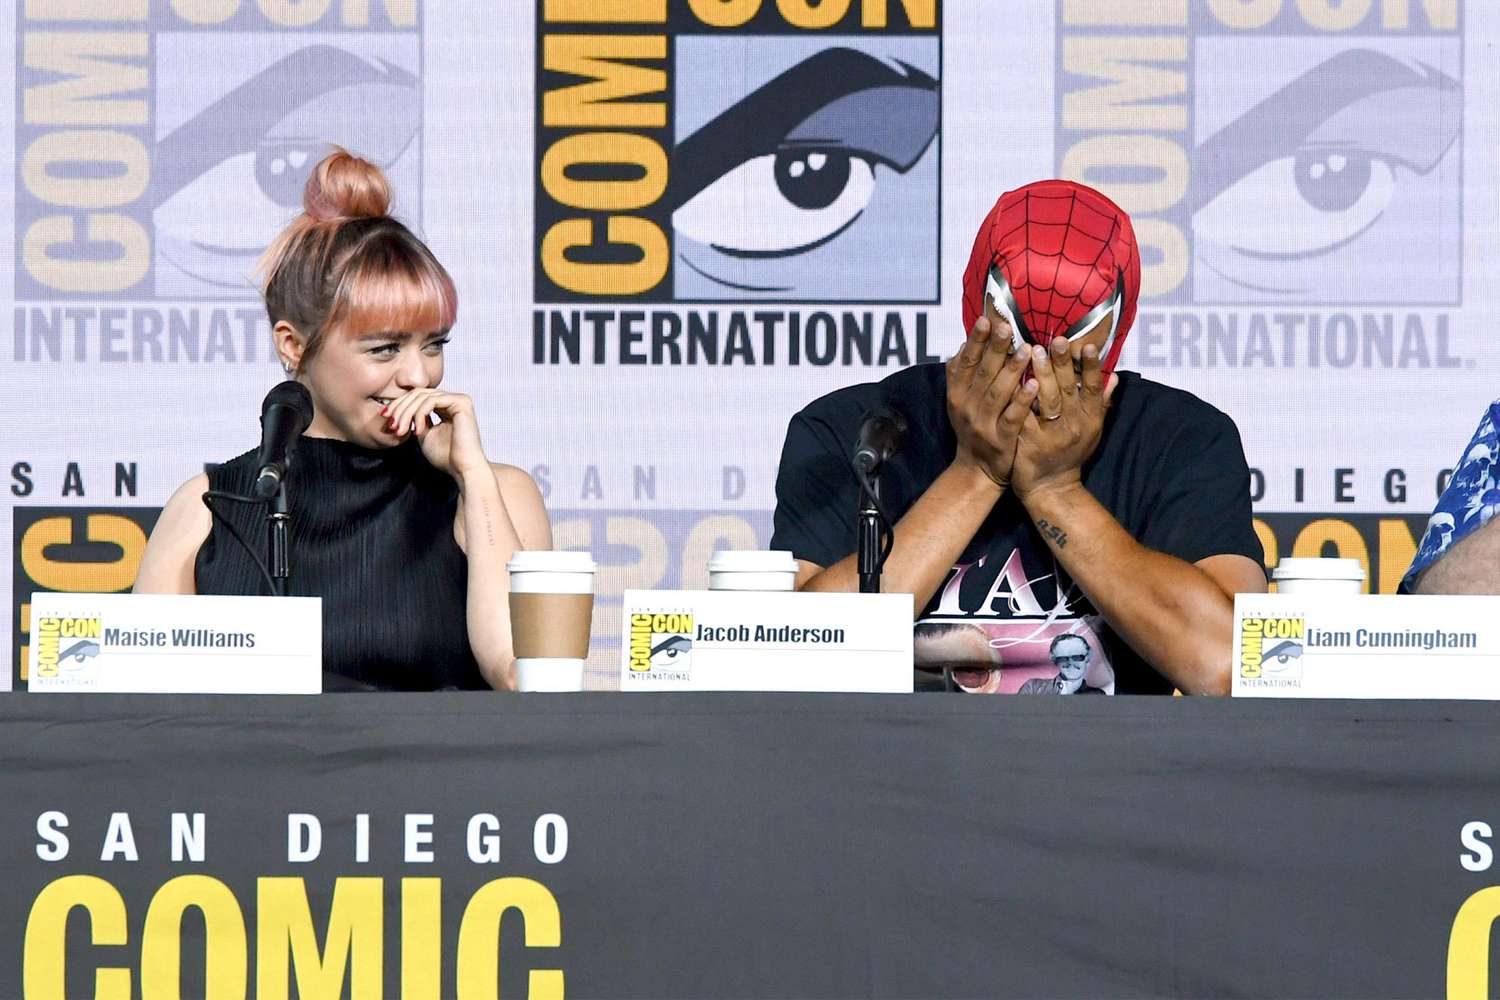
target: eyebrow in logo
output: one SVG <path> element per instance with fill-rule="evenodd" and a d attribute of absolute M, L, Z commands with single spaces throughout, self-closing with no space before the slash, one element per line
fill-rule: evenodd
<path fill-rule="evenodd" d="M 833 146 L 845 148 L 900 172 L 911 169 L 938 134 L 938 81 L 915 67 L 900 62 L 902 73 L 867 53 L 843 47 L 822 50 L 761 86 L 678 144 L 673 153 L 669 205 L 675 210 L 730 170 L 752 158 L 799 146 Z"/>
<path fill-rule="evenodd" d="M 369 85 L 388 85 L 415 90 L 418 81 L 410 72 L 382 60 L 376 65 L 345 50 L 327 45 L 311 45 L 292 53 L 248 79 L 163 138 L 157 146 L 158 169 L 154 180 L 158 202 L 166 199 L 229 156 L 253 149 L 264 139 L 274 139 L 277 125 L 288 126 L 286 141 L 323 139 L 339 124 L 333 108 L 321 107 L 317 116 L 296 117 L 312 99 Z M 383 149 L 383 161 L 396 158 Z M 301 186 L 294 192 L 300 205 Z M 368 155 L 377 155 L 375 150 L 360 150 Z"/>
<path fill-rule="evenodd" d="M 99 654 L 100 646 L 96 641 L 84 639 L 74 643 L 58 654 L 58 660 L 73 658 L 80 663 Z"/>
<path fill-rule="evenodd" d="M 1417 68 L 1388 55 L 1368 49 L 1352 49 L 1337 54 L 1293 80 L 1199 145 L 1193 155 L 1194 190 L 1189 209 L 1197 211 L 1239 180 L 1272 159 L 1291 155 L 1306 145 L 1354 149 L 1406 166 L 1419 174 L 1429 173 L 1459 136 L 1461 99 L 1459 81 L 1423 63 Z"/>
<path fill-rule="evenodd" d="M 1284 640 L 1264 651 L 1263 660 L 1276 659 L 1284 663 L 1293 658 L 1300 658 L 1303 654 L 1303 644 L 1295 640 Z"/>

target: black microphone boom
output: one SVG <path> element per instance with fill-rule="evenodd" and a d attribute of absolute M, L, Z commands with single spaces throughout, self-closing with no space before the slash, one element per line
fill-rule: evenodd
<path fill-rule="evenodd" d="M 269 499 L 278 493 L 284 481 L 296 443 L 311 422 L 313 415 L 313 404 L 308 390 L 297 381 L 287 380 L 272 388 L 263 402 L 261 419 L 262 439 L 258 455 L 258 471 L 254 487 L 255 497 Z"/>
<path fill-rule="evenodd" d="M 852 460 L 855 469 L 862 475 L 870 475 L 882 464 L 903 447 L 907 430 L 907 422 L 903 415 L 888 406 L 883 406 L 867 414 L 860 427 L 858 442 Z"/>

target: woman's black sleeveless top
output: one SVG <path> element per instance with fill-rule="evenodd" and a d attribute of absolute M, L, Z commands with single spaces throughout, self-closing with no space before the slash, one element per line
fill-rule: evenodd
<path fill-rule="evenodd" d="M 290 549 L 288 595 L 322 597 L 324 688 L 401 690 L 478 689 L 487 687 L 471 652 L 466 625 L 467 560 L 453 537 L 459 490 L 451 477 L 428 464 L 415 439 L 391 449 L 368 449 L 342 441 L 307 437 L 300 438 L 287 479 Z M 269 593 L 256 565 L 217 519 L 196 557 L 195 574 L 198 594 L 259 595 Z M 264 559 L 267 533 L 264 506 L 215 500 L 214 505 Z M 256 451 L 248 452 L 208 472 L 210 490 L 249 495 L 258 469 Z"/>

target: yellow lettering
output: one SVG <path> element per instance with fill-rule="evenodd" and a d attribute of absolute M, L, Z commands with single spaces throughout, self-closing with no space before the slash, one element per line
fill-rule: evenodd
<path fill-rule="evenodd" d="M 666 126 L 666 105 L 664 101 L 641 102 L 622 99 L 665 92 L 668 81 L 664 70 L 636 66 L 619 60 L 665 60 L 667 52 L 666 37 L 657 35 L 622 35 L 614 36 L 566 35 L 545 37 L 543 63 L 547 70 L 585 78 L 591 81 L 547 92 L 543 99 L 543 124 L 549 127 L 661 128 Z"/>
<path fill-rule="evenodd" d="M 436 877 L 402 878 L 401 997 L 405 1000 L 439 1000 L 441 979 L 441 879 Z"/>
<path fill-rule="evenodd" d="M 1360 23 L 1368 14 L 1371 8 L 1371 0 L 1296 0 L 1297 7 L 1303 18 L 1309 25 L 1327 31 L 1339 31 L 1346 30 Z"/>
<path fill-rule="evenodd" d="M 263 14 L 275 24 L 286 27 L 305 27 L 318 21 L 327 13 L 331 0 L 258 0 L 258 5 Z"/>
<path fill-rule="evenodd" d="M 745 518 L 732 515 L 718 515 L 705 518 L 693 527 L 685 542 L 680 562 L 680 585 L 682 589 L 707 589 L 708 581 L 707 564 L 714 551 L 721 547 L 732 549 L 756 549 L 761 546 L 754 529 Z"/>
<path fill-rule="evenodd" d="M 936 0 L 900 0 L 908 20 L 913 28 L 936 28 Z M 888 23 L 887 0 L 865 0 L 862 9 L 862 26 L 871 29 L 885 29 Z"/>
<path fill-rule="evenodd" d="M 1141 297 L 1151 297 L 1167 294 L 1180 286 L 1187 276 L 1189 255 L 1186 237 L 1178 226 L 1164 218 L 1143 218 L 1134 220 L 1133 225 L 1140 248 L 1154 247 L 1161 258 L 1154 263 L 1144 263 L 1142 269 Z"/>
<path fill-rule="evenodd" d="M 55 21 L 110 22 L 145 21 L 149 13 L 149 0 L 25 0 L 25 18 L 31 21 Z"/>
<path fill-rule="evenodd" d="M 557 947 L 561 945 L 561 918 L 556 900 L 547 888 L 534 880 L 518 877 L 506 877 L 489 882 L 477 891 L 467 904 L 460 928 L 457 959 L 457 994 L 460 1000 L 498 1000 L 500 924 L 507 910 L 517 909 L 524 922 L 526 948 Z M 527 994 L 534 1000 L 560 1000 L 564 995 L 564 976 L 561 970 L 530 970 Z"/>
<path fill-rule="evenodd" d="M 1369 592 L 1369 556 L 1365 541 L 1356 529 L 1346 521 L 1325 518 L 1312 521 L 1300 531 L 1293 547 L 1292 557 L 1297 558 L 1317 558 L 1322 556 L 1325 547 L 1330 544 L 1334 545 L 1338 557 L 1359 559 L 1366 576 L 1361 592 Z"/>
<path fill-rule="evenodd" d="M 625 263 L 580 263 L 567 258 L 567 250 L 594 245 L 594 223 L 586 219 L 563 220 L 554 225 L 543 238 L 542 259 L 545 272 L 557 285 L 570 291 L 605 297 L 626 297 L 640 294 L 658 285 L 666 275 L 670 250 L 667 239 L 658 225 L 648 220 L 628 217 L 613 217 L 608 220 L 606 231 L 608 243 L 636 247 L 641 251 L 641 260 Z"/>
<path fill-rule="evenodd" d="M 193 906 L 201 912 L 205 926 L 205 997 L 209 1000 L 244 1000 L 248 981 L 247 935 L 243 914 L 233 893 L 222 881 L 208 876 L 190 875 L 172 878 L 155 893 L 148 909 L 143 932 L 141 959 L 141 1000 L 180 1000 L 181 922 L 186 909 Z"/>
<path fill-rule="evenodd" d="M 117 246 L 122 252 L 110 259 L 74 259 L 54 257 L 50 251 L 57 246 L 74 244 L 76 240 L 74 219 L 63 216 L 48 216 L 31 223 L 23 237 L 22 256 L 27 272 L 37 281 L 59 291 L 85 293 L 122 291 L 137 283 L 144 277 L 150 262 L 150 239 L 143 226 L 127 216 L 111 213 L 91 213 L 88 217 L 87 240 Z"/>
<path fill-rule="evenodd" d="M 1158 0 L 1154 2 L 1137 4 L 1121 3 L 1117 0 L 1064 0 L 1062 11 L 1063 23 L 1070 26 L 1100 26 L 1113 27 L 1125 25 L 1163 27 L 1188 25 L 1188 0 Z"/>
<path fill-rule="evenodd" d="M 814 30 L 830 27 L 838 23 L 848 12 L 850 0 L 777 0 L 778 9 L 790 25 L 800 28 Z"/>
<path fill-rule="evenodd" d="M 97 543 L 112 543 L 122 548 L 120 559 L 109 562 L 74 562 L 54 561 L 46 555 L 50 546 L 74 544 L 72 521 L 69 517 L 46 518 L 32 525 L 21 540 L 20 549 L 22 568 L 28 578 L 41 588 L 49 591 L 103 593 L 123 591 L 133 584 L 146 543 L 146 535 L 137 523 L 120 515 L 97 514 L 86 517 L 86 541 Z"/>
<path fill-rule="evenodd" d="M 387 19 L 391 25 L 399 27 L 415 27 L 417 20 L 417 0 L 387 0 L 384 4 Z M 362 27 L 369 25 L 369 0 L 345 0 L 343 7 L 343 21 L 347 26 Z"/>
<path fill-rule="evenodd" d="M 544 11 L 544 20 L 552 22 L 640 23 L 665 23 L 667 10 L 666 0 L 546 0 Z"/>
<path fill-rule="evenodd" d="M 1262 546 L 1264 554 L 1264 566 L 1269 569 L 1275 566 L 1279 561 L 1279 545 L 1274 533 L 1266 522 L 1262 519 L 1256 517 L 1251 524 Z"/>
<path fill-rule="evenodd" d="M 61 32 L 27 32 L 23 48 L 24 65 L 29 69 L 58 74 L 63 79 L 26 88 L 23 100 L 23 118 L 27 124 L 92 125 L 146 125 L 149 118 L 149 102 L 145 96 L 106 99 L 107 95 L 147 91 L 150 76 L 145 65 L 116 61 L 110 57 L 145 59 L 149 54 L 149 39 L 146 33 Z"/>
<path fill-rule="evenodd" d="M 240 7 L 240 0 L 171 0 L 171 6 L 174 12 L 188 22 L 199 25 L 220 24 L 232 17 Z"/>
<path fill-rule="evenodd" d="M 298 995 L 305 998 L 341 996 L 346 966 L 350 966 L 351 997 L 357 1000 L 379 1000 L 383 995 L 383 909 L 381 877 L 336 879 L 323 950 L 318 946 L 304 884 L 302 878 L 270 877 L 257 879 L 257 956 L 256 995 L 263 1000 L 287 1000 L 290 971 L 295 971 Z"/>
<path fill-rule="evenodd" d="M 574 208 L 609 212 L 639 209 L 656 203 L 666 191 L 668 180 L 668 158 L 658 142 L 648 137 L 630 133 L 599 133 L 572 134 L 555 142 L 544 155 L 540 170 L 543 187 L 554 200 Z M 577 180 L 568 176 L 568 169 L 583 164 L 608 164 L 638 167 L 642 175 L 632 180 Z"/>
<path fill-rule="evenodd" d="M 1500 887 L 1492 886 L 1474 893 L 1461 905 L 1451 928 L 1447 957 L 1447 1000 L 1485 1000 L 1489 995 L 1490 944 L 1493 924 L 1500 915 Z"/>
<path fill-rule="evenodd" d="M 1072 146 L 1064 157 L 1062 168 L 1064 177 L 1100 187 L 1128 213 L 1149 213 L 1162 211 L 1176 205 L 1186 193 L 1190 176 L 1189 161 L 1181 145 L 1163 137 L 1147 135 L 1101 135 L 1085 139 Z M 1137 182 L 1104 184 L 1090 180 L 1090 174 L 1099 169 L 1113 169 L 1123 166 L 1145 168 L 1155 173 L 1155 177 Z"/>
<path fill-rule="evenodd" d="M 75 875 L 57 879 L 46 886 L 34 901 L 27 922 L 23 950 L 23 991 L 28 1000 L 65 1000 L 67 942 L 66 937 L 68 915 L 74 907 L 83 907 L 89 914 L 91 943 L 96 946 L 118 946 L 127 944 L 128 935 L 125 903 L 120 894 L 111 884 L 96 876 Z M 93 994 L 96 1000 L 131 1000 L 131 977 L 128 968 L 102 967 L 96 970 Z"/>
<path fill-rule="evenodd" d="M 1456 30 L 1458 23 L 1458 0 L 1423 0 L 1422 4 L 1431 27 L 1440 30 Z M 1390 29 L 1403 29 L 1409 26 L 1410 18 L 1410 0 L 1384 0 L 1382 11 L 1383 26 Z"/>
<path fill-rule="evenodd" d="M 60 635 L 66 638 L 100 638 L 102 625 L 99 619 L 62 619 L 60 625 Z"/>
<path fill-rule="evenodd" d="M 1168 69 L 1148 64 L 1167 63 L 1186 65 L 1189 44 L 1184 36 L 1121 38 L 1067 37 L 1062 52 L 1065 71 L 1105 81 L 1103 85 L 1066 93 L 1063 102 L 1063 127 L 1071 129 L 1113 129 L 1185 131 L 1188 125 L 1186 100 L 1163 101 L 1162 98 L 1181 98 L 1188 91 L 1186 69 Z"/>
<path fill-rule="evenodd" d="M 1246 30 L 1256 29 L 1265 25 L 1275 18 L 1281 7 L 1281 0 L 1209 0 L 1209 7 L 1214 16 L 1225 26 L 1233 29 Z"/>
<path fill-rule="evenodd" d="M 1388 594 L 1395 593 L 1403 576 L 1415 557 L 1417 549 L 1417 541 L 1404 520 L 1399 518 L 1381 519 L 1378 525 L 1377 547 L 1380 565 L 1377 593 Z"/>
<path fill-rule="evenodd" d="M 695 16 L 706 25 L 713 27 L 726 28 L 740 27 L 756 15 L 762 0 L 689 0 L 689 6 Z"/>

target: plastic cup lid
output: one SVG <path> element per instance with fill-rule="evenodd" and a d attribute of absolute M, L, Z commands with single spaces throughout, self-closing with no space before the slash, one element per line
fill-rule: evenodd
<path fill-rule="evenodd" d="M 1273 574 L 1273 580 L 1291 579 L 1365 580 L 1365 572 L 1359 560 L 1348 558 L 1285 558 L 1280 560 Z"/>
<path fill-rule="evenodd" d="M 509 573 L 526 572 L 595 573 L 597 568 L 590 552 L 580 551 L 537 550 L 519 550 L 514 552 L 506 568 Z"/>
<path fill-rule="evenodd" d="M 737 572 L 786 572 L 795 573 L 798 569 L 796 561 L 790 551 L 782 550 L 722 550 L 714 552 L 707 565 L 710 573 Z"/>

